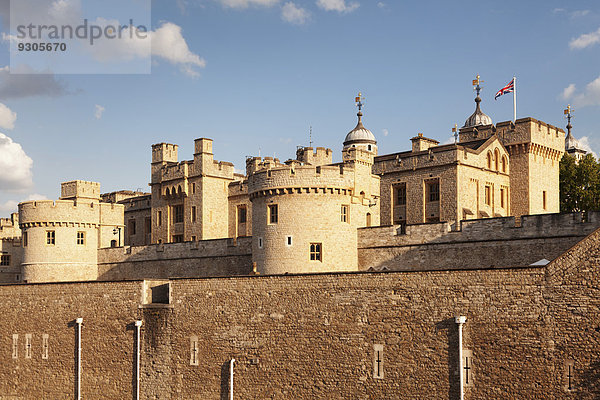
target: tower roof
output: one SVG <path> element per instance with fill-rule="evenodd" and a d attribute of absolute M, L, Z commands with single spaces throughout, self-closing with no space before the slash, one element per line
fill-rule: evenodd
<path fill-rule="evenodd" d="M 359 110 L 357 114 L 358 120 L 356 127 L 347 134 L 343 144 L 345 149 L 349 147 L 354 144 L 360 144 L 364 143 L 371 144 L 377 144 L 375 137 L 371 131 L 364 127 L 362 123 L 362 110 L 364 98 L 360 92 L 356 98 L 357 106 Z"/>
<path fill-rule="evenodd" d="M 480 102 L 481 104 L 480 92 L 482 88 L 480 85 L 483 82 L 478 74 L 476 78 L 473 82 L 477 95 L 475 99 L 476 105 L 476 109 L 474 113 L 465 121 L 463 128 L 472 127 L 483 125 L 490 125 L 493 123 L 491 118 L 487 115 L 481 111 Z"/>

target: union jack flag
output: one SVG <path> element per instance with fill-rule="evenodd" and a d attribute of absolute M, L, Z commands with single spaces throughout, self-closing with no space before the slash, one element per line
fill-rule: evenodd
<path fill-rule="evenodd" d="M 502 95 L 507 94 L 505 93 L 510 93 L 514 92 L 514 84 L 515 78 L 513 78 L 508 84 L 497 92 L 495 96 L 495 100 Z"/>

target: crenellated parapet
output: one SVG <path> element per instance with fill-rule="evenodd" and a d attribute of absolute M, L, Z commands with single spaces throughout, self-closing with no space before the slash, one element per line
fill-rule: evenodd
<path fill-rule="evenodd" d="M 93 203 L 81 202 L 70 200 L 58 200 L 54 201 L 50 200 L 24 202 L 19 204 L 19 221 L 22 228 L 53 225 L 62 226 L 87 226 L 94 227 L 109 223 L 117 223 L 121 220 L 124 210 L 124 206 L 120 204 L 108 203 Z"/>

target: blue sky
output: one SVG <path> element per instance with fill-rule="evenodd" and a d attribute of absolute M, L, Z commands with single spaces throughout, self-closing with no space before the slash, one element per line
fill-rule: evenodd
<path fill-rule="evenodd" d="M 292 0 L 158 0 L 152 2 L 152 28 L 163 42 L 153 41 L 152 73 L 135 75 L 13 75 L 8 72 L 10 57 L 8 38 L 0 42 L 0 164 L 0 213 L 7 215 L 19 201 L 29 198 L 58 198 L 60 182 L 75 179 L 101 181 L 103 191 L 148 189 L 151 143 L 165 142 L 180 144 L 179 160 L 192 159 L 194 137 L 213 137 L 215 159 L 234 162 L 241 171 L 247 155 L 274 155 L 283 160 L 294 157 L 296 145 L 308 145 L 309 126 L 313 128 L 313 144 L 333 148 L 335 161 L 340 159 L 343 138 L 356 124 L 354 97 L 360 89 L 366 98 L 364 123 L 377 137 L 380 155 L 405 150 L 410 146 L 409 138 L 420 132 L 445 143 L 455 122 L 461 126 L 474 109 L 472 81 L 478 72 L 484 81 L 482 109 L 496 122 L 512 119 L 512 95 L 493 100 L 494 94 L 516 74 L 518 89 L 518 117 L 530 116 L 564 128 L 563 110 L 568 103 L 575 105 L 574 134 L 595 151 L 600 151 L 600 129 L 597 124 L 600 101 L 600 8 L 597 1 L 458 1 Z M 6 17 L 8 0 L 0 0 L 0 12 Z M 91 0 L 62 0 L 67 6 Z M 10 33 L 5 17 L 1 32 Z"/>

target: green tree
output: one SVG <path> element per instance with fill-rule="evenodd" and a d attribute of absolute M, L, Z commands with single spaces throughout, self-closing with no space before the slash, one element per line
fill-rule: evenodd
<path fill-rule="evenodd" d="M 565 154 L 560 163 L 560 173 L 559 177 L 560 189 L 560 208 L 561 212 L 569 212 L 596 211 L 600 210 L 600 166 L 592 154 L 588 154 L 577 163 L 575 157 Z"/>

